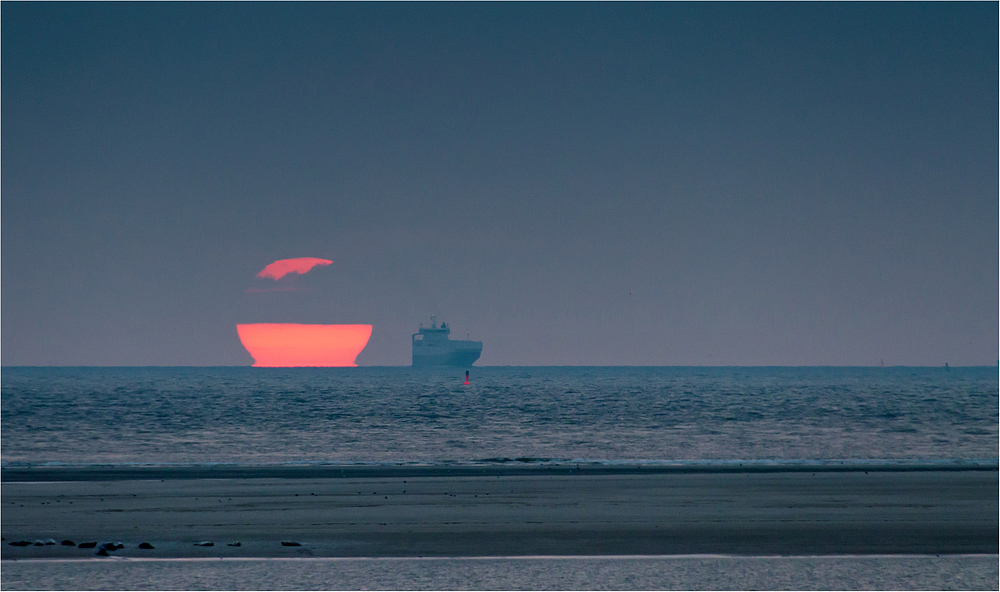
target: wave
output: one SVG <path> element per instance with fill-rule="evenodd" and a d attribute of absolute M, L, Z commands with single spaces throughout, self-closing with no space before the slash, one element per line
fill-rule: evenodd
<path fill-rule="evenodd" d="M 192 463 L 170 462 L 123 462 L 113 463 L 33 462 L 22 461 L 0 462 L 0 471 L 23 469 L 78 469 L 82 470 L 147 469 L 233 469 L 330 468 L 334 469 L 357 468 L 425 467 L 430 468 L 537 467 L 562 468 L 634 468 L 696 470 L 752 470 L 756 469 L 789 470 L 815 469 L 838 470 L 1000 470 L 1000 459 L 970 459 L 966 458 L 940 459 L 704 459 L 683 460 L 663 459 L 597 459 L 575 458 L 495 457 L 468 461 L 428 460 L 345 461 L 314 460 L 252 463 L 228 462 L 204 462 Z"/>

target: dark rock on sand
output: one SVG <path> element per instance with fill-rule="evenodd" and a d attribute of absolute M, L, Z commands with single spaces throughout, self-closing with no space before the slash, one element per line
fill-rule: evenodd
<path fill-rule="evenodd" d="M 281 544 L 283 546 L 301 546 L 301 543 L 292 541 L 282 541 Z"/>
<path fill-rule="evenodd" d="M 208 541 L 200 541 L 202 542 L 198 542 L 194 543 L 195 546 L 199 546 L 208 547 L 214 546 L 214 542 Z"/>
<path fill-rule="evenodd" d="M 54 539 L 50 538 L 43 541 L 45 545 L 56 545 L 57 543 Z"/>
<path fill-rule="evenodd" d="M 11 546 L 22 547 L 32 545 L 31 541 L 23 540 L 19 541 L 13 541 L 8 544 Z"/>
<path fill-rule="evenodd" d="M 79 543 L 78 548 L 93 548 L 97 546 L 97 542 L 85 542 L 80 544 Z"/>
<path fill-rule="evenodd" d="M 35 540 L 33 544 L 35 546 L 45 546 L 45 542 L 41 540 Z"/>
<path fill-rule="evenodd" d="M 120 542 L 107 542 L 101 545 L 101 549 L 105 549 L 108 551 L 115 551 L 124 548 L 124 544 Z"/>
<path fill-rule="evenodd" d="M 241 542 L 237 541 L 237 542 L 228 543 L 227 546 L 235 547 L 239 547 L 241 546 Z"/>
<path fill-rule="evenodd" d="M 97 551 L 97 555 L 102 556 L 109 556 L 108 550 L 106 548 L 102 547 Z"/>
<path fill-rule="evenodd" d="M 62 546 L 76 546 L 76 543 L 72 541 L 67 539 L 68 540 L 63 540 L 61 543 Z"/>
<path fill-rule="evenodd" d="M 154 549 L 154 546 L 147 542 L 143 542 L 138 545 L 138 548 L 143 549 Z"/>

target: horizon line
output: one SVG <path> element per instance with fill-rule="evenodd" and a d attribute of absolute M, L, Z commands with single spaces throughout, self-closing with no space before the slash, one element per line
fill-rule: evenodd
<path fill-rule="evenodd" d="M 939 369 L 966 368 L 1000 368 L 1000 363 L 989 365 L 984 364 L 954 365 L 949 363 L 942 365 L 913 365 L 903 364 L 887 365 L 809 364 L 789 365 L 771 364 L 749 365 L 699 365 L 695 364 L 657 365 L 604 365 L 600 364 L 526 365 L 490 365 L 463 367 L 453 367 L 445 366 L 421 368 L 420 370 L 504 368 L 867 368 L 935 368 Z M 32 365 L 28 364 L 6 365 L 0 364 L 0 369 L 11 368 L 256 368 L 251 365 L 157 365 L 152 364 L 138 365 Z M 358 365 L 353 368 L 413 368 L 413 365 Z M 321 368 L 352 368 L 344 366 L 279 366 L 270 369 Z M 260 370 L 267 368 L 255 367 Z"/>

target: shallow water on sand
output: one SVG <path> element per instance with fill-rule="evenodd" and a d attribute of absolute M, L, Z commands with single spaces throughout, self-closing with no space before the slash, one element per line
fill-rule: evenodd
<path fill-rule="evenodd" d="M 168 590 L 253 589 L 492 590 L 546 589 L 559 590 L 647 589 L 718 590 L 733 589 L 756 590 L 849 589 L 884 590 L 996 590 L 1000 582 L 997 555 L 905 556 L 749 557 L 717 556 L 605 557 L 431 558 L 198 560 L 4 561 L 2 567 L 5 590 L 49 589 L 54 590 Z"/>
<path fill-rule="evenodd" d="M 424 463 L 541 462 L 548 460 L 650 460 L 997 459 L 999 405 L 997 368 L 538 368 L 472 368 L 472 384 L 464 387 L 464 370 L 423 370 L 407 368 L 287 369 L 241 368 L 4 368 L 1 373 L 3 465 L 47 463 L 233 463 L 420 462 Z"/>

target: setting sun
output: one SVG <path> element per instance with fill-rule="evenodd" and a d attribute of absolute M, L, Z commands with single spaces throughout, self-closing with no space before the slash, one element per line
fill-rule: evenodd
<path fill-rule="evenodd" d="M 255 324 L 237 324 L 238 335 L 243 345 L 254 359 L 254 367 L 355 367 L 357 357 L 367 344 L 372 332 L 372 325 L 362 324 L 329 324 L 255 323 Z"/>
<path fill-rule="evenodd" d="M 316 266 L 327 266 L 334 262 L 330 260 L 310 257 L 305 257 L 301 258 L 284 259 L 276 261 L 268 265 L 256 275 L 261 278 L 270 278 L 277 280 L 290 273 L 304 274 Z"/>

